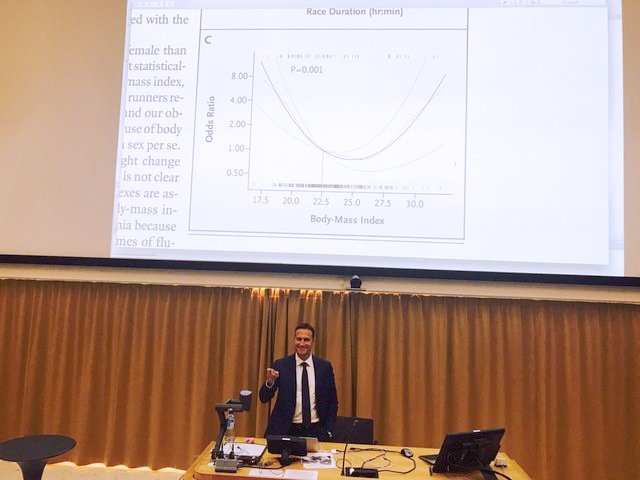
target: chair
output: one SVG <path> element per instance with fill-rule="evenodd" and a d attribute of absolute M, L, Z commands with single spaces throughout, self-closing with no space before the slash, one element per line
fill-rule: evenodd
<path fill-rule="evenodd" d="M 331 442 L 346 443 L 352 428 L 354 420 L 359 420 L 353 431 L 349 440 L 350 443 L 359 444 L 366 444 L 371 445 L 375 443 L 373 430 L 374 428 L 374 424 L 373 419 L 367 418 L 351 417 L 337 416 L 336 423 L 332 435 Z"/>

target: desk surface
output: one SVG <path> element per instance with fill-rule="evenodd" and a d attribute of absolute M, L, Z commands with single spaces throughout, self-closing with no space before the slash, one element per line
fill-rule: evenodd
<path fill-rule="evenodd" d="M 236 474 L 222 473 L 216 473 L 214 467 L 209 465 L 211 461 L 211 451 L 215 445 L 213 441 L 189 468 L 183 476 L 183 480 L 242 480 L 250 477 L 250 468 L 241 468 Z M 416 463 L 416 469 L 405 475 L 388 472 L 380 472 L 380 479 L 424 480 L 433 477 L 434 479 L 443 478 L 478 480 L 482 479 L 482 474 L 478 472 L 465 474 L 434 474 L 430 476 L 428 465 L 417 457 L 421 455 L 435 454 L 439 450 L 431 448 L 410 447 L 413 452 Z M 504 453 L 500 453 L 497 457 L 506 460 L 507 468 L 496 468 L 497 471 L 506 474 L 513 480 L 531 480 L 518 464 Z M 347 455 L 347 465 L 360 466 L 363 462 L 376 456 L 377 452 L 352 452 L 350 447 L 367 448 L 363 445 L 350 445 Z M 412 461 L 396 453 L 391 453 L 387 456 L 393 462 L 392 469 L 402 471 L 410 469 L 413 465 Z M 344 444 L 328 443 L 321 443 L 321 449 L 328 451 L 335 449 L 340 451 L 333 455 L 339 466 L 342 466 L 342 459 Z M 319 469 L 318 474 L 318 480 L 336 480 L 341 478 L 339 469 Z M 374 445 L 369 447 L 399 452 L 402 447 Z M 267 462 L 278 457 L 265 451 L 262 459 Z M 300 462 L 296 462 L 286 469 L 304 469 Z M 366 465 L 368 467 L 382 467 L 387 464 L 373 462 Z M 256 443 L 264 443 L 264 440 L 256 440 Z"/>

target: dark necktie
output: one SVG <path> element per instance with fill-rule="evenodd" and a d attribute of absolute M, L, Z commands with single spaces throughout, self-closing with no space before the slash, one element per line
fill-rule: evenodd
<path fill-rule="evenodd" d="M 310 393 L 309 388 L 309 382 L 307 370 L 308 364 L 304 362 L 300 364 L 303 368 L 302 377 L 302 422 L 304 426 L 309 426 L 311 422 Z"/>

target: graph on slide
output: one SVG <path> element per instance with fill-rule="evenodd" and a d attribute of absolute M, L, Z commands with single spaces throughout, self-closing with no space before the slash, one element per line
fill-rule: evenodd
<path fill-rule="evenodd" d="M 205 131 L 194 144 L 192 208 L 192 228 L 202 230 L 252 231 L 278 234 L 371 235 L 432 238 L 461 238 L 464 226 L 467 30 L 445 28 L 418 30 L 221 30 L 204 32 L 199 61 L 198 118 Z M 332 228 L 322 230 L 312 221 L 296 222 L 291 207 L 314 217 L 363 219 L 375 216 L 377 208 L 384 208 L 387 228 L 357 230 L 352 224 L 339 222 Z M 231 204 L 245 214 L 235 218 L 211 221 L 211 207 Z M 351 206 L 359 209 L 356 216 L 352 216 Z"/>
<path fill-rule="evenodd" d="M 459 129 L 458 135 L 464 135 L 464 123 L 444 126 L 442 117 L 433 106 L 447 77 L 447 73 L 428 72 L 427 59 L 411 60 L 412 54 L 365 55 L 358 52 L 343 52 L 330 54 L 308 53 L 268 54 L 257 60 L 255 75 L 252 144 L 249 188 L 314 189 L 384 192 L 450 193 L 454 187 L 446 179 L 455 179 L 456 160 L 452 161 L 442 154 L 453 141 L 443 128 Z M 391 79 L 385 68 L 406 81 L 402 83 Z M 364 71 L 372 73 L 375 78 L 360 78 L 359 73 Z M 417 168 L 423 173 L 419 181 L 413 176 Z"/>

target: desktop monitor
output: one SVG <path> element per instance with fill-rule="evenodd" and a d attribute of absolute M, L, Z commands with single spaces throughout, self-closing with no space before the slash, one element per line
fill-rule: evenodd
<path fill-rule="evenodd" d="M 433 466 L 433 473 L 442 473 L 465 472 L 479 470 L 491 473 L 490 463 L 494 460 L 500 448 L 500 443 L 505 431 L 504 427 L 499 429 L 477 430 L 447 434 Z"/>
<path fill-rule="evenodd" d="M 276 454 L 281 454 L 279 461 L 282 466 L 287 466 L 293 462 L 292 456 L 297 456 L 301 457 L 307 455 L 307 446 L 306 439 L 302 437 L 287 436 L 267 435 L 267 446 L 269 453 Z"/>

